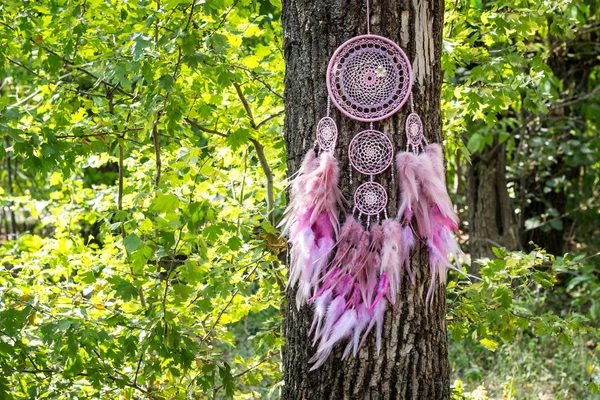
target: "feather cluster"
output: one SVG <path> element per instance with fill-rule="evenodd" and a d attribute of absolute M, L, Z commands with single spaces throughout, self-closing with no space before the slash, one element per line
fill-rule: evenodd
<path fill-rule="evenodd" d="M 339 171 L 338 163 L 331 153 L 322 151 L 318 158 L 314 150 L 310 150 L 307 154 L 300 169 L 291 183 L 290 202 L 279 225 L 284 227 L 283 234 L 288 236 L 291 244 L 291 254 L 288 285 L 292 287 L 298 284 L 296 295 L 296 305 L 298 309 L 312 296 L 316 293 L 319 279 L 328 265 L 330 255 L 335 246 L 336 239 L 339 229 L 338 206 L 341 205 L 342 196 L 338 187 Z"/>
<path fill-rule="evenodd" d="M 432 279 L 425 301 L 432 302 L 436 281 L 445 282 L 447 269 L 454 268 L 450 262 L 452 256 L 456 261 L 462 254 L 453 236 L 453 231 L 458 231 L 458 220 L 447 192 L 444 175 L 442 150 L 438 144 L 431 144 L 419 155 L 407 152 L 399 153 L 396 160 L 401 198 L 397 219 L 387 219 L 366 229 L 352 216 L 348 216 L 340 228 L 337 209 L 341 207 L 342 197 L 338 188 L 339 168 L 331 153 L 323 152 L 317 157 L 314 151 L 309 152 L 291 185 L 291 199 L 281 224 L 292 246 L 288 287 L 296 287 L 296 308 L 308 303 L 313 309 L 313 318 L 309 333 L 316 351 L 311 360 L 313 370 L 323 365 L 337 343 L 347 341 L 343 356 L 356 355 L 371 331 L 375 332 L 377 353 L 381 348 L 384 315 L 389 306 L 394 307 L 405 277 L 414 285 L 415 281 L 410 264 L 410 253 L 418 235 L 428 246 Z M 413 229 L 413 219 L 418 226 Z"/>
<path fill-rule="evenodd" d="M 398 216 L 408 227 L 414 217 L 419 235 L 425 242 L 428 248 L 430 258 L 431 283 L 427 293 L 426 301 L 431 304 L 437 280 L 445 284 L 448 268 L 463 272 L 451 263 L 451 257 L 456 263 L 462 258 L 463 254 L 452 232 L 458 233 L 458 219 L 447 191 L 443 165 L 443 155 L 441 146 L 437 144 L 430 144 L 425 147 L 425 151 L 418 155 L 408 152 L 402 152 L 397 155 L 396 164 L 399 176 L 399 181 L 401 200 L 398 211 Z"/>
<path fill-rule="evenodd" d="M 377 353 L 380 351 L 384 316 L 389 304 L 395 307 L 396 296 L 399 292 L 405 272 L 413 280 L 410 264 L 410 248 L 415 244 L 411 227 L 404 227 L 396 220 L 386 220 L 381 224 L 376 224 L 366 231 L 357 220 L 349 216 L 342 227 L 337 246 L 337 251 L 331 263 L 328 273 L 322 277 L 320 287 L 315 296 L 309 300 L 313 304 L 314 316 L 310 332 L 313 336 L 313 346 L 318 343 L 316 352 L 309 362 L 313 363 L 311 370 L 318 368 L 324 363 L 335 345 L 343 340 L 348 339 L 343 358 L 351 353 L 355 356 L 371 331 L 375 328 Z"/>

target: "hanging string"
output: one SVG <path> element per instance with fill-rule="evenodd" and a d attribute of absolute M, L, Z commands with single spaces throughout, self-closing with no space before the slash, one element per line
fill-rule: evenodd
<path fill-rule="evenodd" d="M 367 0 L 366 3 L 367 8 L 366 12 L 367 16 L 367 34 L 370 34 L 370 13 L 369 4 L 369 0 Z"/>

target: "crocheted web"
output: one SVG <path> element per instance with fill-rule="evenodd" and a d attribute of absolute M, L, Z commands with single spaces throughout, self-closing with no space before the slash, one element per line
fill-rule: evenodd
<path fill-rule="evenodd" d="M 387 194 L 383 186 L 375 182 L 366 182 L 359 186 L 354 193 L 354 203 L 356 208 L 361 214 L 371 216 L 381 213 L 385 208 L 387 204 Z"/>
<path fill-rule="evenodd" d="M 392 162 L 394 149 L 391 140 L 384 133 L 374 130 L 367 130 L 359 133 L 353 138 L 349 145 L 349 160 L 353 167 L 362 174 L 371 175 L 379 174 L 388 168 Z"/>
<path fill-rule="evenodd" d="M 424 140 L 423 133 L 423 127 L 422 122 L 419 116 L 415 113 L 411 113 L 407 118 L 406 123 L 406 131 L 407 139 L 410 144 L 414 146 L 418 146 Z"/>
<path fill-rule="evenodd" d="M 327 78 L 328 88 L 332 100 L 338 109 L 351 118 L 369 122 L 384 119 L 396 112 L 405 102 L 410 92 L 411 82 L 411 70 L 409 62 L 405 54 L 398 45 L 385 38 L 374 35 L 364 35 L 352 39 L 340 46 L 330 61 Z"/>
<path fill-rule="evenodd" d="M 338 134 L 337 126 L 332 118 L 328 117 L 323 117 L 319 122 L 317 126 L 317 139 L 319 146 L 321 150 L 329 152 L 333 152 L 335 148 Z"/>

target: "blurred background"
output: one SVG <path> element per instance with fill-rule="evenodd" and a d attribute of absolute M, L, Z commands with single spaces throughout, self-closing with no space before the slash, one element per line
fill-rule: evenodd
<path fill-rule="evenodd" d="M 4 0 L 0 5 L 0 208 L 0 399 L 156 398 L 259 399 L 278 398 L 281 384 L 281 307 L 286 278 L 285 261 L 286 243 L 275 226 L 285 208 L 285 150 L 283 140 L 283 58 L 279 0 L 24 1 Z M 600 399 L 600 100 L 600 2 L 596 0 L 535 1 L 519 0 L 447 0 L 445 16 L 442 107 L 448 186 L 462 221 L 461 244 L 473 262 L 464 268 L 483 279 L 470 282 L 453 274 L 449 279 L 447 316 L 455 399 Z"/>

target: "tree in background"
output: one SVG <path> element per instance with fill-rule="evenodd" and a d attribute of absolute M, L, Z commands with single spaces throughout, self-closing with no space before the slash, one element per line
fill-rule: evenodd
<path fill-rule="evenodd" d="M 445 90 L 445 116 L 450 130 L 463 129 L 468 133 L 464 137 L 470 157 L 458 157 L 453 165 L 458 175 L 466 174 L 469 230 L 469 249 L 473 258 L 492 255 L 492 246 L 513 249 L 530 248 L 530 241 L 554 254 L 562 254 L 582 238 L 586 241 L 596 230 L 589 225 L 597 225 L 598 219 L 587 211 L 598 209 L 597 195 L 598 131 L 598 56 L 599 2 L 594 0 L 555 2 L 544 1 L 534 8 L 526 1 L 482 1 L 456 2 L 449 13 L 444 66 L 447 83 Z"/>

